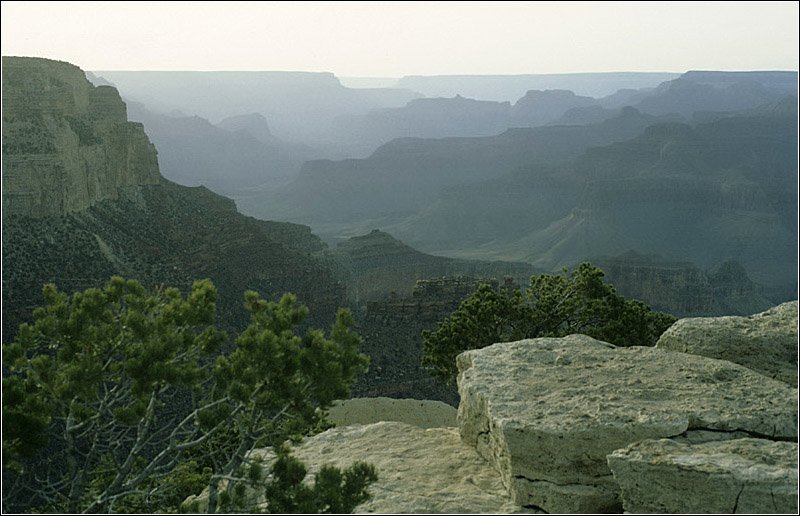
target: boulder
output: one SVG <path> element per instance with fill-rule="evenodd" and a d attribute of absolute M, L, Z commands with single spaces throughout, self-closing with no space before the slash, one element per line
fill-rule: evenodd
<path fill-rule="evenodd" d="M 375 466 L 379 479 L 368 488 L 373 498 L 354 509 L 356 513 L 372 512 L 383 513 L 504 513 L 525 511 L 511 501 L 497 473 L 490 464 L 479 456 L 474 449 L 463 443 L 456 428 L 434 428 L 426 429 L 398 422 L 380 422 L 368 425 L 357 425 L 335 428 L 306 439 L 292 450 L 292 455 L 305 462 L 311 477 L 325 463 L 344 469 L 357 461 L 367 462 Z M 271 450 L 257 450 L 253 454 L 259 454 L 268 459 L 272 456 Z"/>
<path fill-rule="evenodd" d="M 750 436 L 780 439 L 797 439 L 797 389 L 731 362 L 643 347 L 619 348 L 580 334 L 561 338 L 544 338 L 497 344 L 463 353 L 458 357 L 460 402 L 458 418 L 462 438 L 497 468 L 513 499 L 522 506 L 537 506 L 548 512 L 608 512 L 621 510 L 619 490 L 606 461 L 607 454 L 641 440 L 675 437 L 694 429 L 722 432 L 742 432 Z"/>
<path fill-rule="evenodd" d="M 731 316 L 708 318 L 692 318 L 680 319 L 663 334 L 657 343 L 656 348 L 722 359 L 737 363 L 768 376 L 796 386 L 798 382 L 798 301 L 793 301 L 776 306 L 764 312 L 746 317 Z"/>
<path fill-rule="evenodd" d="M 794 442 L 778 442 L 760 439 L 741 439 L 694 444 L 677 439 L 646 440 L 614 452 L 608 456 L 608 463 L 617 482 L 621 487 L 624 509 L 632 513 L 787 513 L 796 514 L 798 507 L 798 444 Z"/>

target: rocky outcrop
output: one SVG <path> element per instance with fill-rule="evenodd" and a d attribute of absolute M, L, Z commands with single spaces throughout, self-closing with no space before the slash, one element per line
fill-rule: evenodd
<path fill-rule="evenodd" d="M 690 430 L 711 430 L 721 432 L 744 432 L 750 436 L 784 440 L 797 438 L 797 389 L 730 362 L 643 347 L 619 348 L 580 334 L 561 338 L 545 338 L 498 344 L 458 355 L 460 404 L 458 418 L 462 438 L 496 467 L 514 500 L 522 506 L 537 506 L 549 512 L 609 512 L 621 509 L 620 491 L 607 464 L 605 456 L 638 441 L 679 436 Z"/>
<path fill-rule="evenodd" d="M 80 211 L 103 199 L 117 199 L 121 187 L 158 184 L 161 180 L 155 149 L 143 131 L 142 125 L 127 121 L 125 105 L 116 90 L 109 86 L 94 87 L 79 68 L 68 63 L 38 58 L 3 57 L 3 218 L 24 216 L 38 218 Z"/>
<path fill-rule="evenodd" d="M 679 320 L 660 337 L 656 347 L 662 349 L 727 360 L 744 366 L 768 376 L 796 386 L 798 382 L 797 368 L 798 364 L 798 301 L 793 301 L 772 308 L 764 312 L 746 317 L 688 318 Z"/>
<path fill-rule="evenodd" d="M 632 513 L 781 513 L 796 514 L 798 507 L 798 446 L 796 442 L 777 442 L 760 439 L 741 439 L 693 444 L 670 439 L 646 440 L 616 451 L 608 456 L 608 463 L 621 490 L 625 511 Z"/>
<path fill-rule="evenodd" d="M 293 455 L 305 463 L 311 477 L 325 463 L 344 469 L 356 461 L 367 461 L 375 466 L 379 480 L 368 488 L 371 499 L 356 508 L 353 513 L 499 513 L 520 512 L 520 508 L 511 502 L 495 470 L 470 447 L 460 440 L 457 428 L 422 428 L 398 422 L 381 422 L 368 425 L 356 425 L 332 429 L 305 440 L 291 451 Z M 253 452 L 269 458 L 274 455 L 268 449 Z"/>
<path fill-rule="evenodd" d="M 267 121 L 265 117 L 259 113 L 253 113 L 249 114 L 234 116 L 226 118 L 216 124 L 217 126 L 227 131 L 234 132 L 245 132 L 257 140 L 266 143 L 271 143 L 277 140 L 271 132 Z"/>

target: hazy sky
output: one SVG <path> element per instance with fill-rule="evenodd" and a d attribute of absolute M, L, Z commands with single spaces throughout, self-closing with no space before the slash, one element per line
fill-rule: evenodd
<path fill-rule="evenodd" d="M 2 54 L 37 56 L 69 61 L 87 70 L 290 70 L 329 71 L 341 76 L 394 77 L 415 74 L 504 74 L 612 71 L 685 71 L 691 69 L 743 70 L 798 70 L 798 2 L 267 2 L 2 2 Z"/>

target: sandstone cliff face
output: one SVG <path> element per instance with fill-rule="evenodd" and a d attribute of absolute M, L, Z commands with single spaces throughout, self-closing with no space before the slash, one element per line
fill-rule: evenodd
<path fill-rule="evenodd" d="M 93 87 L 81 69 L 68 63 L 38 58 L 3 57 L 3 217 L 44 217 L 80 211 L 101 200 L 118 198 L 120 187 L 139 185 L 157 184 L 161 181 L 155 149 L 139 124 L 127 121 L 126 108 L 117 91 L 109 86 Z"/>

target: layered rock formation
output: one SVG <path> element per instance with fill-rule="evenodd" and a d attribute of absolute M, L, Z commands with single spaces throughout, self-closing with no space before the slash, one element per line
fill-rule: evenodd
<path fill-rule="evenodd" d="M 317 234 L 338 236 L 354 231 L 367 231 L 379 224 L 386 229 L 390 223 L 404 222 L 391 232 L 403 231 L 403 238 L 429 234 L 423 227 L 405 228 L 409 216 L 430 205 L 444 188 L 476 182 L 496 177 L 533 163 L 549 163 L 575 158 L 589 147 L 632 138 L 658 119 L 630 109 L 622 111 L 618 117 L 593 126 L 549 127 L 510 129 L 496 136 L 433 139 L 399 138 L 379 147 L 368 158 L 337 161 L 319 160 L 305 163 L 295 181 L 279 189 L 242 202 L 238 205 L 247 214 L 269 218 L 287 217 L 291 220 L 311 224 Z M 423 222 L 436 229 L 439 225 L 434 219 Z M 456 221 L 466 224 L 463 218 Z M 448 231 L 438 231 L 440 236 Z"/>
<path fill-rule="evenodd" d="M 334 121 L 333 128 L 334 137 L 344 141 L 354 149 L 362 150 L 363 155 L 367 155 L 381 145 L 393 139 L 406 137 L 427 138 L 486 136 L 497 134 L 508 128 L 508 117 L 511 107 L 508 102 L 495 102 L 476 100 L 458 95 L 451 98 L 425 98 L 412 100 L 403 107 L 377 110 L 372 111 L 365 115 L 340 117 Z"/>
<path fill-rule="evenodd" d="M 209 120 L 196 116 L 158 114 L 147 109 L 140 103 L 128 101 L 128 114 L 130 119 L 142 123 L 147 134 L 159 150 L 160 171 L 166 178 L 186 186 L 203 185 L 222 195 L 241 195 L 254 187 L 275 186 L 296 175 L 304 161 L 321 156 L 305 145 L 283 142 L 271 136 L 266 120 L 258 114 L 229 118 L 214 126 Z"/>
<path fill-rule="evenodd" d="M 798 301 L 792 301 L 748 317 L 688 318 L 679 320 L 662 335 L 655 347 L 662 349 L 727 360 L 744 366 L 795 387 L 798 382 Z"/>
<path fill-rule="evenodd" d="M 530 90 L 516 102 L 510 114 L 509 127 L 533 127 L 543 125 L 554 121 L 564 115 L 569 109 L 582 108 L 597 105 L 597 100 L 591 97 L 575 95 L 572 91 L 560 89 L 552 90 Z"/>
<path fill-rule="evenodd" d="M 10 340 L 21 322 L 29 320 L 32 309 L 41 304 L 42 284 L 52 282 L 67 293 L 103 285 L 114 273 L 139 280 L 149 287 L 168 285 L 188 290 L 193 280 L 210 277 L 220 292 L 217 309 L 220 326 L 236 332 L 248 323 L 248 315 L 242 308 L 243 291 L 251 288 L 272 299 L 287 291 L 296 292 L 301 301 L 309 306 L 315 324 L 328 325 L 338 307 L 346 304 L 345 289 L 332 270 L 312 255 L 325 246 L 304 227 L 286 223 L 260 221 L 239 215 L 233 202 L 202 187 L 189 188 L 176 185 L 160 177 L 155 150 L 139 124 L 126 122 L 126 107 L 115 90 L 108 86 L 92 87 L 78 67 L 47 59 L 3 57 L 3 93 L 3 334 Z"/>
<path fill-rule="evenodd" d="M 608 282 L 614 286 L 617 292 L 627 298 L 641 300 L 655 310 L 667 312 L 680 317 L 720 315 L 746 315 L 767 309 L 774 304 L 767 299 L 761 289 L 750 280 L 745 270 L 738 262 L 732 260 L 722 263 L 715 272 L 709 273 L 701 270 L 691 263 L 670 261 L 656 255 L 643 255 L 630 251 L 619 256 L 592 259 L 591 263 L 602 269 Z"/>
<path fill-rule="evenodd" d="M 695 444 L 683 442 L 679 439 L 646 440 L 614 452 L 608 456 L 608 463 L 621 490 L 625 511 L 632 513 L 674 513 L 681 514 L 704 513 L 782 513 L 797 514 L 798 472 L 798 446 L 796 442 L 777 442 L 761 439 L 744 438 L 740 439 L 706 442 Z"/>
<path fill-rule="evenodd" d="M 93 87 L 81 69 L 68 63 L 36 58 L 3 57 L 3 217 L 42 217 L 63 215 L 85 209 L 104 199 L 116 199 L 121 187 L 158 184 L 161 180 L 155 149 L 146 136 L 141 125 L 127 121 L 126 109 L 115 89 L 108 86 Z"/>
<path fill-rule="evenodd" d="M 462 437 L 497 468 L 514 500 L 521 505 L 534 505 L 548 512 L 612 512 L 621 509 L 620 491 L 606 462 L 606 456 L 639 440 L 675 437 L 696 429 L 734 433 L 775 440 L 797 440 L 797 389 L 730 362 L 651 348 L 618 348 L 579 334 L 559 339 L 546 338 L 499 344 L 463 353 L 458 357 L 460 402 L 458 418 Z"/>

